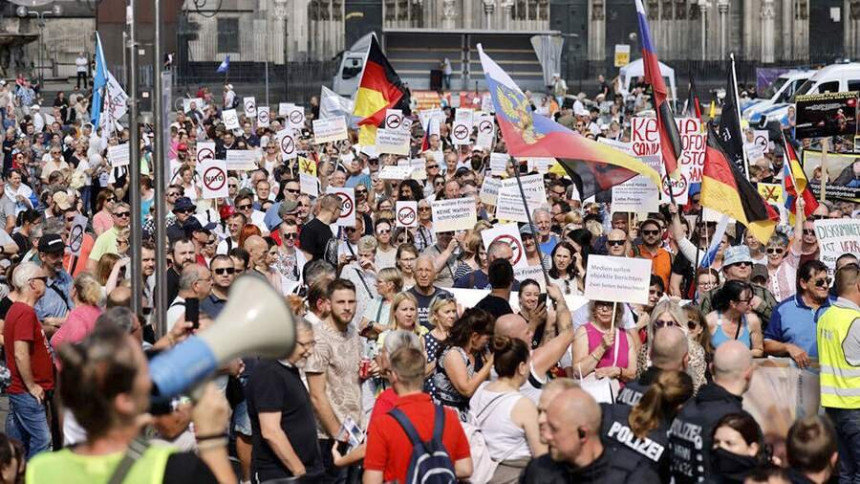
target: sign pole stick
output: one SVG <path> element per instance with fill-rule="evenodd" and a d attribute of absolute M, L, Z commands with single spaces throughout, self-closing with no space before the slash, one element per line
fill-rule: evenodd
<path fill-rule="evenodd" d="M 613 302 L 613 307 L 611 319 L 611 323 L 610 332 L 613 333 L 615 332 L 615 323 L 617 308 L 617 302 Z M 615 343 L 618 344 L 618 342 Z"/>
<path fill-rule="evenodd" d="M 513 166 L 515 176 L 521 197 L 526 213 L 529 226 L 534 231 L 537 229 L 533 223 L 532 218 L 520 178 L 519 167 L 514 157 L 509 157 Z M 540 245 L 540 235 L 535 233 L 535 244 L 539 257 L 541 270 L 544 276 L 547 287 L 548 288 L 550 284 L 550 279 L 543 261 L 545 260 Z"/>
<path fill-rule="evenodd" d="M 824 138 L 821 140 L 822 150 L 822 154 L 820 167 L 821 173 L 820 188 L 820 202 L 824 203 L 826 195 L 826 185 L 828 181 L 827 164 L 827 159 L 829 147 L 829 138 Z"/>

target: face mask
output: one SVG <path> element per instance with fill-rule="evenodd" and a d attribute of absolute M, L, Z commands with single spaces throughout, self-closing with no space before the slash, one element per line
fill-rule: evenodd
<path fill-rule="evenodd" d="M 757 467 L 759 463 L 755 457 L 744 456 L 732 453 L 719 447 L 711 452 L 711 470 L 713 474 L 720 476 L 726 479 L 736 480 L 741 483 L 748 473 Z"/>

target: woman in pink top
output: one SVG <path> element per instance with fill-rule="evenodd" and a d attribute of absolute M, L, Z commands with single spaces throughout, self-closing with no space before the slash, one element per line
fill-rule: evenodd
<path fill-rule="evenodd" d="M 71 292 L 74 308 L 69 312 L 66 320 L 51 339 L 52 346 L 56 351 L 62 344 L 79 342 L 85 338 L 94 328 L 97 319 L 102 312 L 98 305 L 102 297 L 101 287 L 96 279 L 88 273 L 83 273 L 75 279 Z"/>
<path fill-rule="evenodd" d="M 112 189 L 106 188 L 100 191 L 97 196 L 96 207 L 97 211 L 93 218 L 93 227 L 96 237 L 113 227 L 112 211 L 117 200 L 116 195 Z"/>
<path fill-rule="evenodd" d="M 769 275 L 767 287 L 778 303 L 796 294 L 796 273 L 800 264 L 804 217 L 803 219 L 804 202 L 800 197 L 797 201 L 797 216 L 795 216 L 794 238 L 790 245 L 787 236 L 776 233 L 770 237 L 766 245 L 767 266 Z"/>
<path fill-rule="evenodd" d="M 591 321 L 580 327 L 576 331 L 573 349 L 573 372 L 577 375 L 587 376 L 593 372 L 599 378 L 609 378 L 616 379 L 622 382 L 635 379 L 636 373 L 636 348 L 630 335 L 622 326 L 623 309 L 620 303 L 615 315 L 614 332 L 612 328 L 613 303 L 602 301 L 592 301 L 589 306 Z"/>

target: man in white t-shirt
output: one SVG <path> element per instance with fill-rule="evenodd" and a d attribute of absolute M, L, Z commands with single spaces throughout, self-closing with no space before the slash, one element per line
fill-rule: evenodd
<path fill-rule="evenodd" d="M 79 90 L 81 87 L 81 81 L 83 80 L 84 89 L 88 86 L 88 74 L 89 60 L 84 52 L 80 52 L 79 56 L 77 57 L 75 61 L 77 77 L 76 78 L 76 85 Z"/>

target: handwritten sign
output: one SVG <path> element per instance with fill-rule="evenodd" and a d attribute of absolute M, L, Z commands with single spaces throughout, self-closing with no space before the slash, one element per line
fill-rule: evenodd
<path fill-rule="evenodd" d="M 488 177 L 484 179 L 479 196 L 483 204 L 494 206 L 497 205 L 497 198 L 502 185 L 502 180 Z"/>
<path fill-rule="evenodd" d="M 660 139 L 655 118 L 633 117 L 631 120 L 631 148 L 635 156 L 654 155 L 660 153 Z"/>
<path fill-rule="evenodd" d="M 319 197 L 319 187 L 317 178 L 315 176 L 300 172 L 299 175 L 300 189 L 301 193 L 307 194 L 311 197 Z"/>
<path fill-rule="evenodd" d="M 113 168 L 128 166 L 130 163 L 129 144 L 125 143 L 125 144 L 116 145 L 108 147 L 108 157 Z"/>
<path fill-rule="evenodd" d="M 474 198 L 469 197 L 447 200 L 437 200 L 432 202 L 433 229 L 435 233 L 446 232 L 451 232 L 461 230 L 471 230 L 474 226 L 477 220 L 477 208 Z"/>
<path fill-rule="evenodd" d="M 235 109 L 231 109 L 222 111 L 222 116 L 224 123 L 225 127 L 229 130 L 235 130 L 240 128 L 238 117 L 238 115 Z"/>
<path fill-rule="evenodd" d="M 592 255 L 588 257 L 587 275 L 584 296 L 593 301 L 599 301 L 622 302 L 638 304 L 647 304 L 648 300 L 652 260 L 633 258 Z"/>
<path fill-rule="evenodd" d="M 377 130 L 376 143 L 376 149 L 378 153 L 385 153 L 401 155 L 409 155 L 410 147 L 410 132 L 399 129 L 391 129 L 381 128 Z"/>
<path fill-rule="evenodd" d="M 315 144 L 323 144 L 343 140 L 348 138 L 346 122 L 344 116 L 325 119 L 313 120 L 313 127 L 315 139 Z"/>
<path fill-rule="evenodd" d="M 502 176 L 506 174 L 508 165 L 509 165 L 510 157 L 507 153 L 494 153 L 496 152 L 490 154 L 490 171 L 492 175 Z"/>
<path fill-rule="evenodd" d="M 260 158 L 255 150 L 226 150 L 226 164 L 228 169 L 232 171 L 248 171 L 257 169 L 257 160 Z"/>
<path fill-rule="evenodd" d="M 405 180 L 411 178 L 412 168 L 407 165 L 403 166 L 399 165 L 386 165 L 379 171 L 378 178 L 384 180 Z"/>
<path fill-rule="evenodd" d="M 852 253 L 856 256 L 860 257 L 860 220 L 856 219 L 820 219 L 814 221 L 815 231 L 820 249 L 820 260 L 826 264 L 829 268 L 834 269 L 836 260 L 840 256 L 846 253 Z"/>

